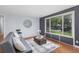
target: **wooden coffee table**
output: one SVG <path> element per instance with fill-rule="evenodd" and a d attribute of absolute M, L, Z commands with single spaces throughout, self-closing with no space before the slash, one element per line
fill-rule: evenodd
<path fill-rule="evenodd" d="M 42 39 L 34 37 L 34 41 L 38 44 L 40 45 L 45 44 L 47 40 L 45 39 L 47 38 L 42 38 Z"/>

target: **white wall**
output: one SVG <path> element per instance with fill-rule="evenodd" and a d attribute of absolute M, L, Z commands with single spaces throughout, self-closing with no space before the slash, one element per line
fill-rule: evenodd
<path fill-rule="evenodd" d="M 4 16 L 0 15 L 0 33 L 4 33 Z"/>
<path fill-rule="evenodd" d="M 22 33 L 23 33 L 23 37 L 33 36 L 38 34 L 39 26 L 39 19 L 36 19 L 28 17 L 17 16 L 13 16 L 9 15 L 7 16 L 5 16 L 5 36 L 4 37 L 10 32 L 15 31 L 17 29 L 21 29 Z M 32 22 L 32 27 L 28 28 L 25 28 L 23 24 L 23 21 L 27 19 L 30 19 Z"/>

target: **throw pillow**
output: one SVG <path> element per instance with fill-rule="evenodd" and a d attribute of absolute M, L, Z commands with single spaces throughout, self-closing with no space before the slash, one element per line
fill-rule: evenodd
<path fill-rule="evenodd" d="M 17 50 L 22 51 L 26 50 L 26 48 L 20 40 L 21 39 L 17 37 L 13 37 L 13 42 L 14 46 Z"/>

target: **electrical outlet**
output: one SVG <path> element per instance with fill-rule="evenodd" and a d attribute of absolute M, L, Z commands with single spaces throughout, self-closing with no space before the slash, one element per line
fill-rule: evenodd
<path fill-rule="evenodd" d="M 76 43 L 79 43 L 78 39 L 77 41 L 76 39 Z"/>

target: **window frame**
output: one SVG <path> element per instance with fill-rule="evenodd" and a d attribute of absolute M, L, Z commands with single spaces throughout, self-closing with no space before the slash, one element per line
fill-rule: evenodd
<path fill-rule="evenodd" d="M 58 16 L 60 15 L 54 17 L 61 17 L 62 20 L 62 16 Z M 57 34 L 55 35 L 59 35 L 61 34 Z M 53 16 L 52 18 L 54 18 Z M 50 25 L 49 27 L 51 27 Z M 55 34 L 54 32 L 53 34 Z M 50 22 L 50 24 L 51 24 L 51 23 Z M 51 32 L 51 31 L 50 30 L 50 32 Z M 62 34 L 62 31 L 61 32 Z"/>
<path fill-rule="evenodd" d="M 69 12 L 68 12 L 60 14 L 53 16 L 52 16 L 45 18 L 45 33 L 48 33 L 61 36 L 72 38 L 76 39 L 75 38 L 75 11 L 71 11 Z M 62 34 L 59 34 L 51 33 L 51 31 L 49 32 L 46 31 L 46 19 L 52 20 L 51 19 L 51 18 L 61 16 L 62 18 L 62 25 L 64 25 L 64 16 L 66 15 L 70 15 L 68 14 L 72 14 L 72 21 L 71 25 L 72 27 L 71 32 L 72 30 L 72 36 L 66 35 L 64 35 L 64 26 L 62 26 Z M 49 27 L 51 30 L 51 23 L 49 23 Z M 50 20 L 49 22 L 51 22 Z"/>

